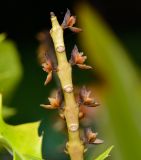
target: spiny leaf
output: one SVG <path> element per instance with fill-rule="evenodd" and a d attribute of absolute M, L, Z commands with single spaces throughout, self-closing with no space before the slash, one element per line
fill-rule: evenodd
<path fill-rule="evenodd" d="M 41 160 L 41 139 L 38 135 L 38 130 L 39 122 L 37 122 L 25 124 L 14 126 L 9 125 L 4 122 L 2 116 L 2 97 L 0 93 L 0 142 L 2 146 L 12 153 L 13 151 L 13 154 L 14 160 L 28 160 L 25 155 L 28 155 L 34 158 L 35 159 L 34 157 L 37 157 Z M 30 159 L 32 159 L 31 157 Z"/>
<path fill-rule="evenodd" d="M 115 146 L 112 146 L 110 147 L 100 155 L 94 160 L 102 160 L 106 159 L 109 155 L 109 154 L 113 148 Z"/>
<path fill-rule="evenodd" d="M 107 24 L 97 12 L 96 10 L 87 4 L 81 4 L 77 9 L 79 17 L 79 21 L 83 27 L 85 32 L 82 32 L 81 36 L 79 40 L 82 42 L 82 46 L 86 49 L 91 64 L 95 64 L 96 68 L 103 80 L 108 89 L 105 90 L 105 94 L 102 94 L 102 99 L 105 99 L 105 109 L 109 116 L 108 127 L 104 124 L 101 126 L 104 131 L 107 138 L 113 142 L 113 140 L 118 144 L 115 151 L 115 155 L 118 155 L 122 159 L 126 159 L 130 160 L 135 159 L 141 159 L 140 145 L 141 143 L 141 133 L 140 135 L 141 127 L 140 123 L 141 121 L 141 105 L 140 90 L 139 92 L 140 86 L 140 76 L 137 69 L 132 61 L 129 56 L 130 55 L 127 51 L 123 46 L 115 34 Z M 135 137 L 135 139 L 130 141 L 130 146 L 129 144 L 129 140 L 131 137 Z M 113 133 L 113 137 L 116 137 L 111 140 L 111 133 Z M 105 121 L 104 115 L 101 121 Z M 120 134 L 124 131 L 124 134 Z"/>

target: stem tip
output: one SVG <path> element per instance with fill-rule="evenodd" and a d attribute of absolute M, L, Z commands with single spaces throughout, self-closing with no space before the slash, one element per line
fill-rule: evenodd
<path fill-rule="evenodd" d="M 50 12 L 50 16 L 53 17 L 55 16 L 54 12 Z"/>

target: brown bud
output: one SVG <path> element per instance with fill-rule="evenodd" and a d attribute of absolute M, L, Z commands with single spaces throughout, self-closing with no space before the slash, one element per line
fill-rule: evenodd
<path fill-rule="evenodd" d="M 77 65 L 79 68 L 84 69 L 92 69 L 92 67 L 90 66 L 85 65 L 84 63 L 87 58 L 86 56 L 83 56 L 83 52 L 79 52 L 77 46 L 75 45 L 73 49 L 71 54 L 71 58 L 69 62 L 73 65 Z"/>
<path fill-rule="evenodd" d="M 103 141 L 99 139 L 97 139 L 97 137 L 98 133 L 96 133 L 92 132 L 91 128 L 88 128 L 85 130 L 85 134 L 87 143 L 92 144 L 99 144 L 103 143 Z"/>
<path fill-rule="evenodd" d="M 45 54 L 46 58 L 46 62 L 42 64 L 43 70 L 48 73 L 47 77 L 44 83 L 46 86 L 52 79 L 52 71 L 54 70 L 53 67 L 52 62 L 50 58 L 47 53 Z"/>
<path fill-rule="evenodd" d="M 71 16 L 70 10 L 68 8 L 67 11 L 64 17 L 64 19 L 62 25 L 61 25 L 63 29 L 69 28 L 70 30 L 76 33 L 80 32 L 81 30 L 82 32 L 82 29 L 75 27 L 72 26 L 76 23 L 76 17 L 75 16 Z"/>
<path fill-rule="evenodd" d="M 58 90 L 56 94 L 56 97 L 54 98 L 49 97 L 48 99 L 50 103 L 50 105 L 46 105 L 42 104 L 39 106 L 41 106 L 48 109 L 55 109 L 60 107 L 62 102 L 62 95 L 61 90 Z"/>
<path fill-rule="evenodd" d="M 48 73 L 52 71 L 53 69 L 52 61 L 51 60 L 48 54 L 46 53 L 45 52 L 46 59 L 45 63 L 42 64 L 43 70 Z"/>
<path fill-rule="evenodd" d="M 91 91 L 87 90 L 85 86 L 83 86 L 79 93 L 79 104 L 82 104 L 89 107 L 94 107 L 99 106 L 99 103 L 95 102 L 94 98 L 92 98 L 90 97 Z"/>
<path fill-rule="evenodd" d="M 85 56 L 83 56 L 83 52 L 79 52 L 77 46 L 75 45 L 72 51 L 71 56 L 70 62 L 72 65 L 79 64 L 83 64 L 85 61 L 87 57 Z"/>
<path fill-rule="evenodd" d="M 86 135 L 86 136 L 88 143 L 93 143 L 96 139 L 97 133 L 92 132 L 91 128 L 87 128 L 85 133 Z"/>

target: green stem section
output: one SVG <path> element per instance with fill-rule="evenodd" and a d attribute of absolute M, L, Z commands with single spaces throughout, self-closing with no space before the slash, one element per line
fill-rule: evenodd
<path fill-rule="evenodd" d="M 2 112 L 1 114 L 2 110 L 2 94 L 0 92 L 0 121 L 2 121 Z"/>
<path fill-rule="evenodd" d="M 68 130 L 68 134 L 69 140 L 66 145 L 66 147 L 70 156 L 71 160 L 83 160 L 84 147 L 83 143 L 80 138 L 79 129 L 79 109 L 74 97 L 72 79 L 72 74 L 71 76 L 72 70 L 71 65 L 68 63 L 66 55 L 64 42 L 63 35 L 63 30 L 61 26 L 59 24 L 57 19 L 55 15 L 52 15 L 51 18 L 52 25 L 52 29 L 50 31 L 51 37 L 52 37 L 56 53 L 58 64 L 58 76 L 60 80 L 62 87 L 64 95 L 65 102 L 64 113 L 67 125 Z"/>

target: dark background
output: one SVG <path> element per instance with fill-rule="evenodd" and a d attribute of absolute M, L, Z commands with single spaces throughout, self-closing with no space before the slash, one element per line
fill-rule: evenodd
<path fill-rule="evenodd" d="M 36 2 L 34 1 L 11 1 L 6 0 L 1 2 L 0 13 L 0 32 L 5 32 L 10 39 L 14 40 L 18 48 L 23 66 L 24 72 L 23 78 L 11 101 L 9 106 L 17 109 L 17 114 L 6 121 L 11 124 L 17 124 L 34 121 L 42 119 L 41 126 L 49 131 L 46 136 L 50 137 L 48 141 L 49 145 L 44 147 L 48 152 L 48 157 L 52 157 L 51 149 L 56 146 L 63 140 L 65 135 L 61 134 L 59 139 L 55 139 L 57 133 L 53 133 L 52 125 L 55 121 L 55 117 L 56 113 L 48 111 L 48 112 L 40 108 L 39 104 L 46 102 L 48 96 L 51 90 L 56 87 L 56 83 L 54 81 L 46 87 L 43 85 L 46 75 L 38 64 L 36 50 L 37 52 L 38 42 L 36 39 L 36 34 L 41 31 L 45 29 L 50 29 L 51 25 L 50 20 L 50 11 L 54 11 L 58 18 L 61 23 L 67 8 L 69 8 L 75 16 L 75 6 L 83 2 L 76 0 L 67 1 L 59 0 L 47 0 L 45 1 L 41 0 Z M 104 19 L 107 22 L 126 48 L 130 51 L 130 55 L 137 66 L 141 66 L 141 5 L 140 1 L 113 0 L 108 0 L 104 1 L 100 0 L 90 0 L 86 2 L 88 2 L 94 7 L 95 7 Z M 76 41 L 76 36 L 68 33 L 72 40 L 67 43 L 74 43 L 71 41 Z M 78 76 L 74 77 L 76 83 L 80 83 L 77 77 L 81 78 L 81 73 L 76 72 Z M 87 79 L 81 80 L 81 84 L 82 83 L 89 80 Z M 52 142 L 52 138 L 53 139 L 57 140 Z"/>
<path fill-rule="evenodd" d="M 44 0 L 36 1 L 12 1 L 4 0 L 6 1 L 1 2 L 0 19 L 1 23 L 0 28 L 0 32 L 4 32 L 8 33 L 9 37 L 19 42 L 29 38 L 33 39 L 36 33 L 45 28 L 49 28 L 50 26 L 50 22 L 49 15 L 50 11 L 55 11 L 55 12 L 60 19 L 62 18 L 66 10 L 66 8 L 69 8 L 72 12 L 75 7 L 75 5 L 81 3 L 82 1 L 77 0 L 65 1 L 61 0 L 57 1 L 53 0 L 42 1 Z M 111 26 L 116 32 L 118 32 L 124 29 L 129 30 L 135 30 L 140 29 L 141 25 L 141 6 L 140 1 L 133 1 L 113 0 L 115 1 L 109 0 L 105 1 L 99 0 L 90 0 L 86 2 L 90 2 L 92 6 L 96 8 L 104 18 Z"/>
<path fill-rule="evenodd" d="M 53 82 L 46 87 L 44 87 L 43 83 L 46 76 L 43 72 L 38 64 L 36 51 L 37 53 L 38 42 L 36 38 L 37 33 L 45 29 L 51 29 L 50 16 L 50 11 L 54 11 L 58 18 L 61 23 L 67 8 L 71 10 L 72 14 L 75 15 L 75 10 L 77 5 L 83 2 L 78 0 L 65 1 L 61 0 L 57 1 L 53 0 L 41 1 L 11 1 L 6 0 L 1 2 L 0 17 L 0 32 L 6 32 L 9 38 L 15 41 L 21 57 L 21 61 L 23 65 L 24 71 L 23 79 L 19 87 L 16 92 L 13 96 L 12 102 L 10 102 L 10 106 L 15 108 L 16 107 L 18 111 L 16 116 L 11 117 L 8 123 L 17 124 L 22 123 L 30 121 L 35 121 L 42 118 L 43 115 L 47 115 L 45 111 L 38 106 L 47 100 L 47 97 L 52 89 L 56 87 L 56 83 Z M 105 1 L 99 0 L 90 0 L 86 2 L 88 2 L 94 7 L 96 8 L 103 18 L 109 25 L 121 41 L 125 47 L 129 50 L 130 55 L 134 61 L 135 64 L 139 66 L 141 65 L 141 44 L 140 46 L 141 38 L 141 16 L 140 1 L 135 1 L 109 0 Z M 77 36 L 69 32 L 68 32 L 66 37 L 70 37 L 66 41 L 67 48 L 71 48 L 76 41 Z M 25 105 L 28 109 L 28 113 L 25 109 Z M 77 79 L 78 75 L 75 80 L 76 82 L 80 81 Z M 82 84 L 84 82 L 81 80 Z M 88 81 L 88 79 L 85 80 Z"/>
<path fill-rule="evenodd" d="M 40 31 L 44 29 L 50 29 L 50 20 L 49 15 L 50 11 L 54 11 L 61 21 L 66 11 L 66 8 L 68 8 L 74 13 L 74 9 L 76 5 L 80 5 L 78 4 L 85 0 L 76 0 L 66 1 L 61 0 L 57 1 L 53 0 L 49 0 L 43 1 L 44 0 L 36 1 L 20 1 L 12 0 L 14 1 L 7 0 L 1 1 L 0 20 L 0 32 L 6 32 L 9 38 L 13 39 L 17 43 L 20 48 L 21 43 L 22 44 L 26 45 L 35 41 L 35 35 Z M 129 40 L 125 41 L 123 35 L 124 35 L 126 40 L 129 33 L 133 38 L 139 39 L 140 35 L 141 21 L 141 2 L 136 0 L 132 1 L 122 0 L 108 0 L 104 1 L 100 0 L 87 0 L 92 6 L 96 8 L 105 20 L 111 27 L 116 34 L 122 39 L 124 44 L 130 47 L 129 49 L 132 51 L 137 50 L 128 45 Z M 133 58 L 140 64 L 141 59 L 138 52 L 134 52 Z M 136 46 L 139 44 L 135 44 Z"/>

